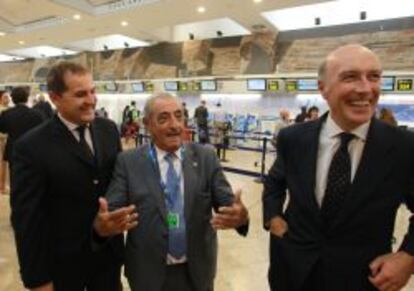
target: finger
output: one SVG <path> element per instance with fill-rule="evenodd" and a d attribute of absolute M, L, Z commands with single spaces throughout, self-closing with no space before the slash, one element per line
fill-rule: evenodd
<path fill-rule="evenodd" d="M 130 205 L 130 206 L 117 209 L 108 213 L 108 219 L 111 220 L 115 221 L 119 219 L 121 219 L 121 220 L 128 215 L 132 214 L 135 210 L 135 205 Z"/>
<path fill-rule="evenodd" d="M 376 276 L 370 277 L 370 282 L 371 280 L 372 284 L 378 288 L 379 288 L 386 283 L 387 283 L 388 280 L 387 280 L 386 276 L 384 276 L 383 272 L 380 271 Z"/>
<path fill-rule="evenodd" d="M 125 231 L 129 231 L 129 230 L 138 226 L 138 221 L 133 221 L 135 222 L 128 223 L 124 230 Z"/>
<path fill-rule="evenodd" d="M 100 197 L 99 200 L 99 213 L 104 213 L 108 212 L 108 204 L 107 200 L 103 197 Z"/>
<path fill-rule="evenodd" d="M 235 198 L 234 199 L 234 203 L 241 203 L 241 197 L 242 191 L 241 189 L 237 189 L 235 193 L 234 194 Z"/>
<path fill-rule="evenodd" d="M 236 207 L 230 206 L 222 206 L 224 207 L 220 207 L 219 206 L 217 215 L 224 214 L 232 215 L 236 213 L 238 211 L 234 208 Z"/>
<path fill-rule="evenodd" d="M 382 256 L 378 257 L 373 261 L 370 263 L 369 267 L 371 271 L 371 275 L 374 277 L 378 274 L 382 266 L 384 261 Z"/>

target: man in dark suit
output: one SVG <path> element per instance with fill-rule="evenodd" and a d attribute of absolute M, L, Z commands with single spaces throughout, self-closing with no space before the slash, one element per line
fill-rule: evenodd
<path fill-rule="evenodd" d="M 206 106 L 206 101 L 202 100 L 200 105 L 196 108 L 194 116 L 198 128 L 199 142 L 204 144 L 205 143 L 209 143 L 210 139 L 209 138 L 208 117 L 208 110 Z"/>
<path fill-rule="evenodd" d="M 15 106 L 9 109 L 4 111 L 0 116 L 0 132 L 7 133 L 8 137 L 5 148 L 4 157 L 4 161 L 10 161 L 12 154 L 14 143 L 23 135 L 28 131 L 33 128 L 42 123 L 43 119 L 41 115 L 37 112 L 29 108 L 26 104 L 28 100 L 29 94 L 29 88 L 25 87 L 14 87 L 11 93 L 11 97 L 13 102 Z"/>
<path fill-rule="evenodd" d="M 264 226 L 271 231 L 271 242 L 269 280 L 272 291 L 337 291 L 400 290 L 407 282 L 414 265 L 414 229 L 411 225 L 398 251 L 393 254 L 391 248 L 396 212 L 403 201 L 412 212 L 414 208 L 413 186 L 414 142 L 412 134 L 387 125 L 375 119 L 374 115 L 380 92 L 382 69 L 377 56 L 367 48 L 359 45 L 346 45 L 330 53 L 319 69 L 319 89 L 331 110 L 320 119 L 284 128 L 278 135 L 277 159 L 270 171 L 266 181 L 263 196 Z M 290 199 L 284 209 L 287 192 Z"/>
<path fill-rule="evenodd" d="M 47 79 L 49 94 L 57 109 L 58 114 L 19 140 L 15 147 L 11 194 L 12 218 L 22 278 L 26 288 L 38 291 L 118 291 L 120 286 L 120 277 L 122 238 L 117 236 L 97 252 L 92 252 L 92 223 L 99 207 L 98 198 L 106 192 L 120 145 L 119 135 L 115 124 L 107 119 L 94 118 L 96 101 L 95 87 L 90 72 L 81 65 L 68 62 L 63 62 L 50 69 Z"/>
<path fill-rule="evenodd" d="M 248 216 L 247 211 L 240 199 L 240 191 L 235 196 L 225 177 L 214 150 L 198 144 L 183 144 L 182 140 L 184 117 L 181 102 L 170 95 L 163 93 L 154 96 L 147 101 L 144 121 L 152 137 L 152 143 L 143 147 L 120 154 L 117 160 L 112 181 L 106 197 L 109 203 L 109 209 L 124 207 L 131 203 L 135 205 L 138 213 L 118 221 L 122 231 L 125 225 L 136 223 L 139 214 L 138 226 L 129 231 L 127 241 L 125 259 L 125 272 L 133 291 L 213 291 L 217 256 L 217 238 L 216 229 L 236 228 L 240 234 L 247 234 Z M 105 200 L 101 198 L 101 208 L 95 223 L 95 228 L 101 236 L 110 236 L 116 229 L 113 222 L 108 223 L 108 206 Z M 212 216 L 213 208 L 216 213 Z"/>
<path fill-rule="evenodd" d="M 44 95 L 39 95 L 37 99 L 37 103 L 33 106 L 33 109 L 38 111 L 43 117 L 46 120 L 52 117 L 54 113 L 52 107 L 49 102 L 45 99 Z"/>

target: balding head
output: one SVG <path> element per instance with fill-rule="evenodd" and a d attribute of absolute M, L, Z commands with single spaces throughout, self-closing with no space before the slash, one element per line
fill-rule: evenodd
<path fill-rule="evenodd" d="M 354 55 L 365 55 L 369 56 L 373 58 L 377 61 L 380 67 L 380 62 L 376 54 L 368 48 L 362 45 L 358 44 L 346 44 L 348 45 L 341 46 L 330 52 L 320 65 L 318 71 L 318 80 L 324 80 L 328 72 L 332 66 L 335 66 L 338 61 L 342 61 Z"/>
<path fill-rule="evenodd" d="M 319 68 L 319 78 L 318 83 L 320 92 L 329 105 L 331 116 L 337 124 L 345 131 L 349 131 L 369 121 L 373 115 L 379 98 L 382 69 L 378 57 L 370 49 L 358 44 L 348 44 L 340 47 L 329 53 Z"/>

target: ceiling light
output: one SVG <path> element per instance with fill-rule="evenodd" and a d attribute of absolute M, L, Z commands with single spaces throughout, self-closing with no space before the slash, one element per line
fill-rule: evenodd
<path fill-rule="evenodd" d="M 25 43 L 25 41 L 21 40 L 17 42 L 21 45 L 24 45 Z"/>
<path fill-rule="evenodd" d="M 4 32 L 0 32 L 0 37 L 5 36 L 7 34 Z"/>
<path fill-rule="evenodd" d="M 79 14 L 75 14 L 74 16 L 73 14 L 73 19 L 78 20 L 82 19 L 81 18 L 81 15 Z"/>
<path fill-rule="evenodd" d="M 206 10 L 207 9 L 203 6 L 199 6 L 197 9 L 198 12 L 200 13 L 204 13 Z"/>
<path fill-rule="evenodd" d="M 261 0 L 255 0 L 252 2 L 257 3 L 261 3 L 263 1 Z"/>
<path fill-rule="evenodd" d="M 127 21 L 123 21 L 122 20 L 121 25 L 125 27 L 128 26 L 128 22 Z"/>

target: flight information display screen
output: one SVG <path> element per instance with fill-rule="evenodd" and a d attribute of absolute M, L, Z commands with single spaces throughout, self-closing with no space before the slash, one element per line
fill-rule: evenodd
<path fill-rule="evenodd" d="M 178 91 L 178 82 L 176 81 L 167 81 L 165 82 L 164 83 L 164 89 L 167 91 Z"/>
<path fill-rule="evenodd" d="M 264 79 L 251 79 L 247 80 L 247 89 L 250 91 L 265 91 L 266 89 L 266 80 Z"/>

